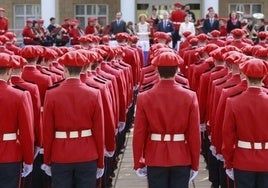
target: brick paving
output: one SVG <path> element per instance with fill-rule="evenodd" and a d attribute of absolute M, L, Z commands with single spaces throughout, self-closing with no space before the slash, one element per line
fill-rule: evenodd
<path fill-rule="evenodd" d="M 125 152 L 119 157 L 121 158 L 118 169 L 115 173 L 116 173 L 116 177 L 114 179 L 113 184 L 113 188 L 147 188 L 147 184 L 146 177 L 142 178 L 137 176 L 134 171 L 133 168 L 132 144 L 132 136 L 133 130 L 131 130 L 131 132 L 127 135 L 126 144 L 127 146 Z M 208 172 L 205 168 L 205 164 L 203 159 L 201 156 L 200 161 L 200 166 L 199 173 L 195 180 L 195 187 L 198 188 L 208 188 L 210 187 L 210 183 L 208 180 Z M 193 184 L 191 182 L 189 188 L 193 188 Z"/>

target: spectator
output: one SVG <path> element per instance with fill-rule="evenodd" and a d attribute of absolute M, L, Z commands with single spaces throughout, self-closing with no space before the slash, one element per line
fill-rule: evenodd
<path fill-rule="evenodd" d="M 190 5 L 188 3 L 187 6 L 186 4 L 184 8 L 185 12 L 189 15 L 189 19 L 191 23 L 192 22 L 195 23 L 196 21 L 195 15 L 194 12 L 193 13 L 190 9 Z"/>
<path fill-rule="evenodd" d="M 209 18 L 205 19 L 203 26 L 203 31 L 205 34 L 209 34 L 211 31 L 215 30 L 219 30 L 219 22 L 216 18 L 215 20 L 215 15 L 214 11 L 212 12 L 213 11 L 209 12 Z"/>
<path fill-rule="evenodd" d="M 186 31 L 190 31 L 192 35 L 195 35 L 195 28 L 194 23 L 190 22 L 190 15 L 188 14 L 186 15 L 185 16 L 185 22 L 181 23 L 179 31 L 179 36 L 181 37 L 181 41 L 184 41 L 185 39 L 183 35 L 184 32 Z"/>
<path fill-rule="evenodd" d="M 116 18 L 111 24 L 110 32 L 112 35 L 116 35 L 117 33 L 126 32 L 127 32 L 126 26 L 126 22 L 122 20 L 122 14 L 121 12 L 117 12 L 116 14 Z"/>
<path fill-rule="evenodd" d="M 238 19 L 237 13 L 234 11 L 232 12 L 231 12 L 229 17 L 231 18 L 227 21 L 227 33 L 229 33 L 234 29 L 238 28 L 241 29 L 241 23 Z"/>
<path fill-rule="evenodd" d="M 133 26 L 133 22 L 129 21 L 127 24 L 127 33 L 131 35 L 135 35 L 136 34 L 135 30 Z"/>
<path fill-rule="evenodd" d="M 175 31 L 174 30 L 173 24 L 168 18 L 169 15 L 167 11 L 164 11 L 162 15 L 163 15 L 163 20 L 158 23 L 158 26 L 157 31 L 168 33 L 169 35 L 173 35 L 171 34 Z"/>
<path fill-rule="evenodd" d="M 151 19 L 153 20 L 153 25 L 156 27 L 159 22 L 158 14 L 157 13 L 157 9 L 155 8 L 153 8 L 152 11 Z"/>
<path fill-rule="evenodd" d="M 217 13 L 216 14 L 213 7 L 209 7 L 208 9 L 208 13 L 206 14 L 206 18 L 210 18 L 209 14 L 212 13 L 214 13 L 214 18 L 216 19 L 220 18 L 219 17 Z"/>
<path fill-rule="evenodd" d="M 1 35 L 5 34 L 8 30 L 8 26 L 9 24 L 8 20 L 4 15 L 5 9 L 0 7 L 0 35 Z"/>
<path fill-rule="evenodd" d="M 137 24 L 136 29 L 137 35 L 138 35 L 140 40 L 145 41 L 149 41 L 150 26 L 149 23 L 146 22 L 147 16 L 144 14 L 140 14 L 139 19 L 139 23 Z"/>

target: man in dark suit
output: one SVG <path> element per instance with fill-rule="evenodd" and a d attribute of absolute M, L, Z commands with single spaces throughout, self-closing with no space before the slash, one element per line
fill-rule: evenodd
<path fill-rule="evenodd" d="M 205 19 L 203 26 L 203 32 L 207 34 L 214 30 L 219 30 L 219 22 L 216 18 L 215 20 L 215 16 L 214 18 L 215 14 L 214 12 L 209 12 L 209 18 Z"/>
<path fill-rule="evenodd" d="M 174 32 L 174 28 L 173 24 L 168 18 L 168 12 L 165 11 L 163 14 L 163 20 L 158 23 L 157 27 L 157 31 L 168 33 L 170 35 Z"/>
<path fill-rule="evenodd" d="M 121 12 L 117 12 L 116 15 L 116 19 L 111 23 L 110 34 L 115 35 L 118 33 L 125 32 L 127 32 L 126 27 L 126 22 L 121 19 L 122 15 L 122 13 Z"/>

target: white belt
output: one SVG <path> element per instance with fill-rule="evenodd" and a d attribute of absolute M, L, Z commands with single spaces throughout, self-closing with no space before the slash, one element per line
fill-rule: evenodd
<path fill-rule="evenodd" d="M 17 138 L 17 133 L 5 133 L 7 134 L 3 134 L 3 141 L 10 141 L 18 139 Z"/>
<path fill-rule="evenodd" d="M 151 140 L 154 141 L 184 141 L 185 139 L 185 138 L 184 134 L 163 134 L 165 135 L 159 134 L 151 134 Z"/>
<path fill-rule="evenodd" d="M 23 37 L 23 39 L 32 39 L 34 38 L 28 37 Z"/>
<path fill-rule="evenodd" d="M 41 113 L 42 112 L 44 111 L 44 107 L 42 105 L 40 108 Z"/>
<path fill-rule="evenodd" d="M 92 133 L 91 129 L 86 129 L 88 130 L 76 131 L 72 131 L 68 132 L 62 131 L 56 131 L 55 134 L 55 138 L 63 138 L 61 139 L 70 138 L 78 138 L 79 136 L 79 131 L 81 134 L 80 133 L 81 137 L 88 137 L 92 135 Z"/>
<path fill-rule="evenodd" d="M 264 144 L 264 148 L 262 147 L 262 143 L 258 142 L 252 142 L 254 143 L 242 141 L 239 140 L 238 142 L 238 146 L 239 148 L 248 149 L 254 149 L 258 150 L 263 149 L 268 149 L 268 142 L 265 142 Z"/>

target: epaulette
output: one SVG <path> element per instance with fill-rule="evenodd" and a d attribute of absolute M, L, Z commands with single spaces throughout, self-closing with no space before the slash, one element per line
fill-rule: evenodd
<path fill-rule="evenodd" d="M 52 76 L 50 74 L 46 73 L 41 70 L 40 72 L 45 75 L 50 76 Z"/>
<path fill-rule="evenodd" d="M 184 86 L 181 87 L 188 90 L 189 90 L 193 92 L 195 92 L 195 91 L 188 87 Z"/>
<path fill-rule="evenodd" d="M 207 69 L 202 73 L 207 73 L 211 71 L 211 68 L 209 68 Z"/>
<path fill-rule="evenodd" d="M 184 83 L 177 80 L 174 81 L 177 82 L 177 83 L 182 85 L 187 86 L 187 83 Z"/>
<path fill-rule="evenodd" d="M 59 84 L 64 81 L 66 80 L 64 79 L 61 80 L 54 83 L 55 84 Z"/>
<path fill-rule="evenodd" d="M 145 78 L 147 78 L 155 75 L 156 73 L 154 71 L 153 73 L 147 74 L 144 75 Z"/>
<path fill-rule="evenodd" d="M 105 82 L 107 81 L 107 79 L 98 75 L 96 77 Z"/>
<path fill-rule="evenodd" d="M 47 88 L 47 90 L 50 90 L 59 86 L 61 85 L 59 84 L 55 84 Z"/>
<path fill-rule="evenodd" d="M 216 84 L 216 86 L 222 85 L 224 83 L 228 81 L 226 80 L 225 80 L 221 81 L 221 82 Z M 224 77 L 225 76 L 218 78 L 219 79 Z"/>
<path fill-rule="evenodd" d="M 181 73 L 179 73 L 176 75 L 183 77 L 184 78 L 188 78 L 186 76 Z"/>
<path fill-rule="evenodd" d="M 99 89 L 99 88 L 95 86 L 89 85 L 91 84 L 86 83 L 86 85 L 92 88 L 100 90 Z"/>
<path fill-rule="evenodd" d="M 107 84 L 105 82 L 96 78 L 94 78 L 93 77 L 94 81 L 100 82 L 98 83 Z"/>
<path fill-rule="evenodd" d="M 264 85 L 261 87 L 268 89 L 268 87 Z"/>
<path fill-rule="evenodd" d="M 145 86 L 139 91 L 140 93 L 150 90 L 152 87 L 153 89 L 154 84 L 150 84 Z"/>
<path fill-rule="evenodd" d="M 230 96 L 229 97 L 231 98 L 239 95 L 243 93 L 243 91 L 241 91 L 237 93 Z"/>
<path fill-rule="evenodd" d="M 36 84 L 36 83 L 32 81 L 24 80 L 25 81 L 32 84 Z"/>
<path fill-rule="evenodd" d="M 50 72 L 58 75 L 59 76 L 61 76 L 61 74 L 55 71 L 49 69 L 45 69 Z"/>
<path fill-rule="evenodd" d="M 224 89 L 228 89 L 236 86 L 236 84 L 235 84 L 228 86 L 224 87 Z"/>
<path fill-rule="evenodd" d="M 15 85 L 11 87 L 14 87 L 12 88 L 18 89 L 22 91 L 26 91 L 28 90 L 17 85 Z"/>

